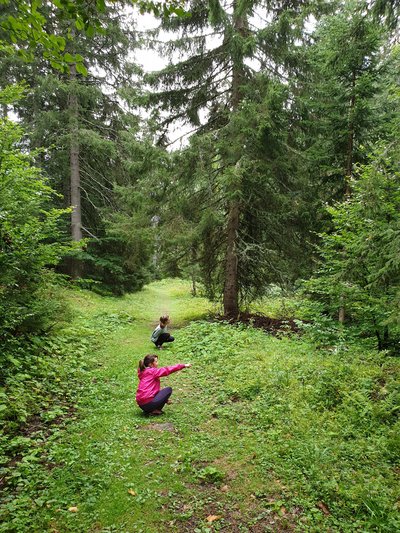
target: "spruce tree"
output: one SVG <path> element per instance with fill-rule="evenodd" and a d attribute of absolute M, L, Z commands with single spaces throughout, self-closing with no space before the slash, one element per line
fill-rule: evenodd
<path fill-rule="evenodd" d="M 366 161 L 366 146 L 371 146 L 377 140 L 381 111 L 376 108 L 375 97 L 382 89 L 381 78 L 383 74 L 382 47 L 384 42 L 385 32 L 369 13 L 367 3 L 350 1 L 338 12 L 322 20 L 315 34 L 315 42 L 309 52 L 310 70 L 309 77 L 303 89 L 303 101 L 306 101 L 305 121 L 307 125 L 308 137 L 306 151 L 309 162 L 309 170 L 314 182 L 319 184 L 316 208 L 323 214 L 321 208 L 324 204 L 350 197 L 352 180 L 356 166 Z M 344 292 L 338 310 L 338 320 L 343 323 L 345 319 L 345 309 L 347 304 Z"/>
<path fill-rule="evenodd" d="M 341 199 L 344 194 L 350 194 L 350 184 L 355 164 L 363 162 L 363 146 L 374 138 L 375 122 L 380 117 L 374 108 L 374 96 L 380 91 L 381 61 L 381 49 L 384 35 L 380 26 L 367 15 L 367 3 L 351 1 L 339 12 L 322 20 L 316 32 L 315 42 L 309 52 L 310 70 L 306 86 L 302 86 L 303 98 L 307 100 L 305 120 L 309 126 L 307 154 L 310 162 L 310 170 L 321 185 L 320 192 L 325 195 L 322 201 L 328 201 L 332 198 Z"/>
<path fill-rule="evenodd" d="M 264 283 L 253 284 L 256 278 L 271 279 L 270 272 L 277 258 L 281 259 L 285 252 L 280 243 L 280 235 L 287 233 L 283 227 L 264 228 L 265 220 L 263 209 L 254 210 L 251 217 L 253 197 L 262 202 L 288 186 L 288 165 L 284 165 L 283 148 L 288 136 L 288 122 L 284 120 L 284 126 L 278 124 L 277 115 L 284 116 L 289 105 L 279 97 L 286 91 L 278 89 L 275 99 L 274 91 L 282 81 L 282 75 L 300 69 L 290 52 L 303 37 L 302 29 L 306 18 L 310 11 L 311 2 L 268 2 L 263 27 L 254 28 L 253 20 L 261 6 L 252 1 L 236 1 L 231 4 L 219 2 L 196 1 L 191 3 L 189 9 L 191 16 L 182 20 L 174 19 L 162 22 L 162 29 L 178 33 L 177 39 L 166 44 L 165 49 L 174 54 L 181 53 L 185 58 L 169 64 L 163 71 L 149 76 L 149 82 L 160 91 L 150 96 L 150 103 L 157 107 L 155 115 L 165 128 L 172 120 L 180 119 L 196 128 L 198 135 L 210 135 L 213 140 L 211 148 L 213 157 L 207 172 L 216 179 L 214 188 L 222 197 L 218 205 L 224 221 L 220 237 L 225 249 L 221 260 L 224 266 L 223 291 L 224 314 L 235 318 L 239 311 L 239 299 L 245 288 L 260 288 Z M 253 90 L 258 68 L 263 71 L 262 84 L 258 93 Z M 282 167 L 273 163 L 275 147 L 268 144 L 268 140 L 281 146 L 277 150 Z M 271 201 L 270 221 L 282 206 Z M 286 195 L 294 199 L 296 187 L 291 182 Z M 262 112 L 265 123 L 261 123 L 256 115 L 246 116 L 250 109 L 255 114 Z M 280 109 L 266 109 L 267 102 L 279 105 Z M 290 224 L 287 217 L 281 217 L 281 225 Z M 252 142 L 260 148 L 256 155 L 252 150 Z M 253 136 L 252 123 L 258 129 Z M 274 281 L 281 281 L 279 273 Z M 257 254 L 250 260 L 255 249 Z M 280 200 L 285 197 L 279 192 Z"/>

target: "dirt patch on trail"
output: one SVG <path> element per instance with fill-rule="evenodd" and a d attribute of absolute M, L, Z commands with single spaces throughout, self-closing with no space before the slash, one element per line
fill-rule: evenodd
<path fill-rule="evenodd" d="M 172 423 L 153 423 L 142 427 L 141 429 L 143 430 L 147 430 L 164 431 L 175 432 L 175 428 Z"/>
<path fill-rule="evenodd" d="M 301 321 L 294 318 L 287 318 L 277 319 L 260 314 L 256 314 L 245 312 L 239 314 L 238 319 L 230 319 L 223 315 L 217 315 L 216 318 L 219 321 L 224 321 L 233 324 L 243 323 L 263 330 L 273 335 L 279 335 L 285 333 L 290 333 L 301 334 L 301 323 L 307 323 L 310 321 Z"/>

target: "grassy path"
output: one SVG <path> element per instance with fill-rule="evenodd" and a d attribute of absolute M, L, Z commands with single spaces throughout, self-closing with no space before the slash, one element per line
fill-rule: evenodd
<path fill-rule="evenodd" d="M 90 368 L 78 408 L 78 417 L 48 443 L 45 462 L 50 471 L 39 497 L 33 503 L 38 508 L 29 518 L 29 527 L 21 531 L 62 533 L 66 532 L 177 533 L 308 531 L 312 532 L 399 531 L 398 503 L 400 499 L 396 423 L 396 404 L 398 363 L 363 349 L 343 356 L 323 353 L 304 339 L 285 337 L 277 339 L 257 330 L 195 321 L 207 315 L 209 303 L 201 298 L 191 299 L 188 283 L 176 281 L 164 281 L 150 285 L 139 293 L 119 299 L 98 297 L 92 294 L 74 293 L 75 322 L 90 320 L 107 323 L 109 332 L 92 351 Z M 176 342 L 159 353 L 161 365 L 192 361 L 193 367 L 165 378 L 164 384 L 174 387 L 173 404 L 166 407 L 164 417 L 145 418 L 134 402 L 137 361 L 153 350 L 149 337 L 158 317 L 166 312 L 171 316 Z M 126 316 L 135 318 L 127 324 Z"/>
<path fill-rule="evenodd" d="M 58 502 L 50 523 L 53 531 L 80 531 L 85 532 L 110 531 L 155 533 L 174 531 L 264 531 L 262 510 L 255 496 L 264 486 L 254 467 L 257 445 L 253 428 L 239 424 L 240 413 L 237 409 L 233 417 L 218 414 L 213 377 L 208 375 L 207 360 L 196 359 L 192 368 L 169 377 L 163 381 L 174 387 L 173 405 L 167 406 L 165 416 L 155 419 L 145 418 L 134 403 L 136 362 L 152 349 L 149 336 L 158 316 L 167 312 L 172 318 L 173 330 L 205 315 L 210 303 L 200 298 L 190 298 L 188 284 L 159 282 L 150 286 L 140 293 L 121 300 L 76 296 L 75 304 L 84 314 L 128 312 L 136 318 L 132 324 L 116 331 L 107 340 L 96 356 L 98 367 L 92 374 L 92 385 L 81 406 L 79 420 L 70 426 L 61 443 L 56 445 L 51 460 L 64 465 L 53 470 L 52 483 L 47 495 L 48 501 Z M 192 361 L 193 354 L 179 353 L 179 331 L 175 330 L 178 340 L 160 353 L 161 365 Z M 201 343 L 196 343 L 200 353 L 205 353 Z M 273 531 L 274 520 L 267 519 Z M 277 512 L 282 507 L 278 501 Z"/>
<path fill-rule="evenodd" d="M 134 402 L 137 361 L 147 353 L 154 352 L 149 336 L 160 315 L 167 313 L 172 317 L 174 329 L 193 319 L 203 317 L 209 306 L 205 300 L 189 298 L 187 284 L 175 283 L 173 287 L 164 281 L 147 288 L 139 294 L 130 296 L 121 300 L 91 297 L 76 297 L 75 305 L 87 314 L 100 313 L 129 313 L 135 318 L 134 322 L 111 335 L 97 354 L 98 369 L 93 372 L 91 392 L 85 399 L 80 414 L 80 420 L 70 427 L 67 437 L 58 448 L 57 454 L 63 462 L 70 455 L 67 467 L 55 471 L 53 490 L 56 500 L 65 502 L 65 508 L 58 510 L 53 522 L 56 530 L 65 531 L 118 531 L 168 531 L 175 514 L 168 511 L 161 512 L 162 507 L 181 486 L 180 477 L 172 467 L 179 453 L 179 445 L 185 447 L 185 436 L 178 436 L 183 423 L 189 431 L 192 427 L 188 408 L 181 408 L 182 394 L 192 386 L 186 375 L 175 376 L 168 381 L 178 389 L 174 395 L 180 398 L 170 407 L 165 418 L 173 425 L 174 431 L 141 430 L 149 426 L 151 420 L 144 417 Z M 160 352 L 161 365 L 175 364 L 174 346 Z M 66 510 L 71 507 L 77 507 L 77 513 Z M 57 456 L 52 459 L 57 465 Z"/>
<path fill-rule="evenodd" d="M 86 313 L 131 313 L 135 318 L 133 324 L 118 330 L 110 336 L 97 354 L 98 368 L 93 372 L 91 389 L 80 409 L 79 421 L 71 425 L 61 444 L 56 445 L 52 461 L 64 463 L 63 468 L 54 468 L 53 483 L 48 495 L 59 504 L 51 522 L 54 531 L 142 531 L 147 533 L 169 531 L 210 531 L 223 526 L 228 519 L 237 524 L 246 522 L 249 506 L 255 508 L 251 489 L 259 488 L 257 480 L 248 477 L 249 469 L 243 464 L 254 456 L 254 451 L 246 451 L 246 435 L 233 432 L 229 420 L 219 420 L 211 416 L 207 389 L 198 384 L 199 363 L 195 361 L 193 369 L 168 377 L 168 383 L 174 387 L 174 401 L 163 418 L 149 419 L 142 416 L 134 401 L 135 386 L 134 381 L 138 359 L 153 349 L 148 338 L 158 316 L 165 313 L 171 314 L 174 328 L 187 324 L 190 320 L 204 316 L 209 306 L 205 300 L 189 298 L 187 284 L 160 282 L 151 286 L 140 293 L 120 300 L 76 297 L 75 305 Z M 160 352 L 161 364 L 166 365 L 190 358 L 176 355 L 176 346 L 172 345 Z M 165 423 L 168 429 L 159 432 L 156 425 Z M 234 447 L 230 442 L 233 436 L 235 441 Z"/>

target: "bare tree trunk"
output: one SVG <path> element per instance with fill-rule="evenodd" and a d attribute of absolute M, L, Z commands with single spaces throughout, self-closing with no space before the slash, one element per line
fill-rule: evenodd
<path fill-rule="evenodd" d="M 239 227 L 239 219 L 240 211 L 238 201 L 231 201 L 228 217 L 227 232 L 227 248 L 225 272 L 225 281 L 223 298 L 224 312 L 225 316 L 236 319 L 239 313 L 238 296 L 238 266 L 237 243 L 237 238 Z"/>
<path fill-rule="evenodd" d="M 197 263 L 197 250 L 195 246 L 193 245 L 191 250 L 192 262 L 191 276 L 192 280 L 192 286 L 191 293 L 193 297 L 196 297 L 197 293 L 196 280 L 196 271 L 195 266 Z"/>
<path fill-rule="evenodd" d="M 70 64 L 70 80 L 71 84 L 69 98 L 70 124 L 70 196 L 72 208 L 71 219 L 71 234 L 73 242 L 82 240 L 82 225 L 81 202 L 80 177 L 79 154 L 79 123 L 78 118 L 79 114 L 78 101 L 75 84 L 76 80 L 76 68 L 75 64 Z M 81 276 L 82 270 L 80 261 L 73 260 L 71 266 L 71 276 L 75 279 Z"/>
<path fill-rule="evenodd" d="M 236 177 L 231 186 L 231 196 L 228 207 L 227 236 L 227 246 L 225 266 L 225 275 L 223 297 L 224 314 L 228 317 L 233 318 L 237 318 L 239 314 L 239 300 L 238 295 L 239 291 L 238 274 L 238 254 L 237 243 L 239 231 L 240 215 L 240 203 L 236 196 L 238 184 Z M 232 93 L 231 104 L 233 112 L 237 111 L 242 99 L 241 87 L 244 80 L 244 63 L 240 51 L 238 51 L 238 57 L 233 57 L 232 86 Z M 234 15 L 234 28 L 237 33 L 244 37 L 248 29 L 244 13 L 240 13 L 237 0 L 235 0 L 233 5 Z M 237 156 L 236 167 L 239 159 Z"/>
<path fill-rule="evenodd" d="M 195 297 L 197 296 L 197 292 L 196 281 L 194 274 L 192 272 L 192 286 L 191 293 L 193 297 Z"/>

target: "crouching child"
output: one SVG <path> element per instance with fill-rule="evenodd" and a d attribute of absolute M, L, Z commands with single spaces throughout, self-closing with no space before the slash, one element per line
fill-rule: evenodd
<path fill-rule="evenodd" d="M 158 355 L 145 355 L 145 358 L 139 362 L 138 374 L 139 382 L 136 397 L 137 404 L 143 410 L 145 414 L 156 415 L 164 414 L 162 410 L 165 404 L 169 403 L 169 399 L 172 393 L 172 387 L 166 387 L 161 390 L 160 378 L 189 367 L 192 364 L 180 364 L 158 368 Z"/>

